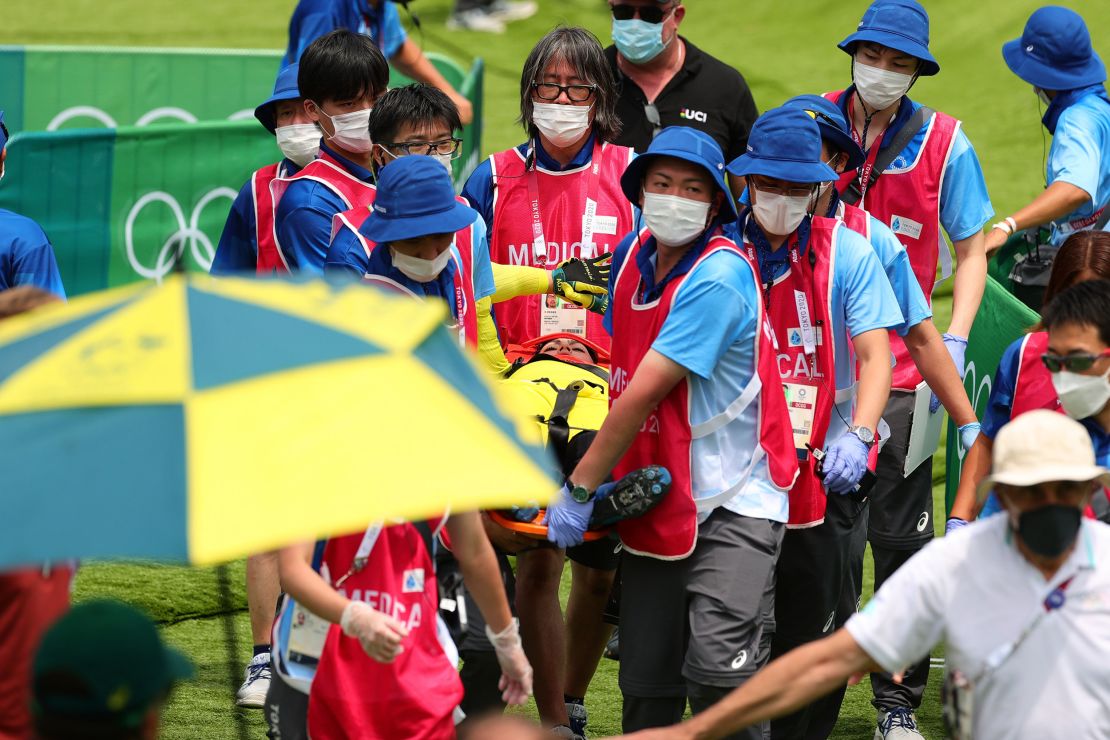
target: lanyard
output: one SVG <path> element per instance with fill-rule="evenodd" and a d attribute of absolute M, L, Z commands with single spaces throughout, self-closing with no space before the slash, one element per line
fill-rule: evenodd
<path fill-rule="evenodd" d="M 350 576 L 364 569 L 373 548 L 383 529 L 383 522 L 370 523 L 366 530 L 350 566 L 347 572 L 335 582 L 334 587 L 338 589 Z"/>
<path fill-rule="evenodd" d="M 600 139 L 595 138 L 590 165 L 590 179 L 588 184 L 586 200 L 583 208 L 582 233 L 580 244 L 583 257 L 593 257 L 593 233 L 597 207 L 597 202 L 600 186 L 600 171 L 602 163 L 602 145 Z M 548 243 L 545 235 L 540 208 L 538 178 L 536 173 L 535 144 L 533 140 L 532 145 L 532 167 L 528 169 L 527 181 L 532 220 L 533 250 L 534 261 L 537 266 L 545 267 L 549 265 L 548 250 Z"/>
<path fill-rule="evenodd" d="M 860 187 L 860 203 L 862 207 L 871 176 L 882 142 L 882 134 L 877 141 L 873 142 L 869 150 L 865 150 L 865 162 L 858 168 Z M 852 140 L 862 148 L 864 143 L 857 132 L 853 124 L 850 129 Z M 853 105 L 851 97 L 847 104 L 849 121 L 851 120 Z M 884 136 L 886 131 L 884 128 Z"/>

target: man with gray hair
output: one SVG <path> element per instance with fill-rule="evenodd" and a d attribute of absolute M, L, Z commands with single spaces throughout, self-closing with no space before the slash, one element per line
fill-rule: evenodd
<path fill-rule="evenodd" d="M 678 726 L 631 736 L 641 740 L 668 738 L 719 738 L 736 729 L 791 712 L 867 671 L 886 670 L 898 676 L 940 642 L 946 643 L 945 718 L 951 738 L 1037 737 L 1047 740 L 1093 740 L 1110 736 L 1110 716 L 1104 711 L 1110 700 L 1110 526 L 1082 515 L 1094 492 L 1110 484 L 1110 471 L 1097 465 L 1090 438 L 1081 424 L 1052 410 L 1035 410 L 1018 417 L 999 431 L 993 449 L 993 472 L 979 487 L 980 498 L 993 487 L 1005 510 L 928 544 L 886 581 L 869 604 L 834 635 L 787 653 L 707 711 Z"/>

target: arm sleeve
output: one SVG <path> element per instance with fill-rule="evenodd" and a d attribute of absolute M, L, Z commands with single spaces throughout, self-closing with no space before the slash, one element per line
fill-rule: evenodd
<path fill-rule="evenodd" d="M 291 184 L 279 204 L 276 217 L 278 242 L 290 268 L 311 275 L 321 275 L 331 239 L 332 216 L 342 210 L 342 204 L 326 204 L 321 199 L 310 197 L 315 188 L 313 183 L 307 183 L 307 187 L 298 187 L 302 183 L 298 181 Z"/>
<path fill-rule="evenodd" d="M 741 74 L 738 93 L 736 100 L 735 121 L 735 130 L 731 145 L 725 161 L 729 162 L 745 153 L 751 128 L 759 114 L 758 108 L 755 102 L 749 86 Z"/>
<path fill-rule="evenodd" d="M 839 283 L 838 288 L 844 304 L 848 335 L 853 337 L 878 328 L 890 329 L 902 326 L 904 320 L 892 287 L 875 252 L 863 237 L 841 226 L 838 232 L 835 281 Z"/>
<path fill-rule="evenodd" d="M 871 243 L 883 267 L 905 321 L 895 329 L 899 335 L 904 337 L 912 327 L 932 317 L 932 312 L 914 273 L 906 251 L 890 229 L 877 219 L 870 217 Z"/>
<path fill-rule="evenodd" d="M 942 554 L 946 547 L 942 545 L 943 540 L 937 540 L 912 557 L 887 580 L 867 605 L 847 621 L 846 628 L 862 649 L 886 671 L 895 672 L 902 670 L 927 655 L 942 638 L 950 583 L 958 575 L 951 572 Z"/>
<path fill-rule="evenodd" d="M 257 251 L 255 217 L 253 206 L 252 183 L 250 179 L 241 189 L 232 205 L 217 247 L 210 270 L 211 275 L 226 275 L 255 270 L 257 263 Z"/>
<path fill-rule="evenodd" d="M 290 50 L 294 52 L 293 57 L 287 60 L 287 65 L 298 62 L 304 51 L 314 40 L 336 29 L 336 20 L 331 14 L 318 12 L 305 15 L 301 20 L 297 37 L 290 40 Z"/>
<path fill-rule="evenodd" d="M 942 184 L 940 203 L 940 222 L 952 242 L 966 239 L 982 229 L 994 213 L 989 197 L 982 169 L 974 149 L 962 129 L 958 131 L 950 153 Z"/>
<path fill-rule="evenodd" d="M 14 257 L 12 262 L 13 272 L 12 286 L 29 285 L 35 286 L 52 293 L 63 299 L 66 297 L 53 249 L 43 232 L 41 243 L 20 250 Z"/>
<path fill-rule="evenodd" d="M 624 262 L 628 256 L 634 233 L 629 233 L 622 240 L 612 254 L 608 291 L 610 300 L 602 321 L 604 329 L 612 336 L 613 332 L 612 315 L 615 293 L 615 284 Z"/>
<path fill-rule="evenodd" d="M 488 296 L 477 301 L 478 352 L 485 363 L 491 370 L 498 374 L 503 374 L 510 366 L 500 344 L 495 324 L 491 312 L 492 301 Z"/>
<path fill-rule="evenodd" d="M 705 259 L 684 281 L 678 290 L 671 308 L 658 335 L 652 344 L 653 349 L 698 376 L 708 379 L 721 358 L 740 335 L 745 316 L 754 316 L 755 312 L 744 292 L 741 274 L 731 262 L 740 260 L 740 256 L 727 252 L 720 252 Z"/>
<path fill-rule="evenodd" d="M 1010 421 L 1020 358 L 1021 346 L 1025 338 L 1021 337 L 1006 348 L 995 374 L 987 406 L 981 422 L 981 433 L 993 440 L 1002 426 Z"/>
<path fill-rule="evenodd" d="M 390 59 L 398 53 L 408 38 L 400 18 L 396 3 L 385 0 L 380 11 L 384 14 L 382 24 L 382 38 L 374 40 L 386 59 Z"/>
<path fill-rule="evenodd" d="M 366 274 L 366 259 L 359 259 L 365 257 L 362 247 L 357 238 L 348 227 L 344 226 L 337 232 L 328 249 L 322 272 L 326 277 L 345 279 L 349 278 L 360 279 Z"/>
<path fill-rule="evenodd" d="M 489 253 L 487 233 L 484 221 L 480 218 L 475 218 L 475 222 L 471 227 L 472 241 L 475 246 L 473 270 L 474 274 L 475 298 L 480 299 L 492 296 L 495 291 L 495 280 Z"/>
<path fill-rule="evenodd" d="M 470 206 L 480 214 L 487 227 L 487 236 L 493 225 L 493 191 L 492 168 L 490 159 L 486 159 L 477 166 L 465 183 L 461 195 L 469 201 Z"/>
<path fill-rule="evenodd" d="M 545 294 L 549 291 L 551 282 L 551 274 L 546 269 L 524 266 L 495 264 L 491 266 L 496 289 L 492 292 L 493 302 L 499 303 L 521 296 Z"/>
<path fill-rule="evenodd" d="M 1059 181 L 1066 182 L 1083 190 L 1093 199 L 1098 191 L 1100 179 L 1100 167 L 1105 157 L 1091 133 L 1099 129 L 1097 122 L 1089 121 L 1082 111 L 1077 109 L 1073 115 L 1064 116 L 1064 124 L 1058 128 L 1053 140 L 1048 161 L 1047 176 L 1049 184 Z"/>

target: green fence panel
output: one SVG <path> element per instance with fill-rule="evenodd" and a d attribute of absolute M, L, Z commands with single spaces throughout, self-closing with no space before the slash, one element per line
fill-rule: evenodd
<path fill-rule="evenodd" d="M 26 134 L 16 136 L 10 143 L 7 174 L 0 189 L 0 206 L 30 216 L 44 228 L 53 243 L 68 294 L 75 295 L 145 279 L 160 280 L 172 271 L 179 260 L 186 269 L 208 271 L 231 202 L 252 171 L 276 159 L 277 151 L 272 137 L 254 122 L 239 121 Z"/>
<path fill-rule="evenodd" d="M 992 278 L 988 277 L 983 299 L 968 338 L 968 345 L 965 359 L 966 371 L 964 385 L 977 417 L 981 419 L 986 408 L 997 368 L 1006 347 L 1038 321 L 1039 317 Z M 946 511 L 951 508 L 962 467 L 964 451 L 959 449 L 958 436 L 954 423 L 949 420 L 946 453 Z"/>

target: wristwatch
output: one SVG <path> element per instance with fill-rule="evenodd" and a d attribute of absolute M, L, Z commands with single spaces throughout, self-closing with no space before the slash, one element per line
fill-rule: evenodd
<path fill-rule="evenodd" d="M 850 427 L 849 432 L 853 434 L 867 446 L 870 447 L 875 444 L 875 434 L 873 430 L 868 427 L 859 425 L 854 425 Z"/>
<path fill-rule="evenodd" d="M 570 489 L 570 495 L 574 501 L 581 504 L 586 503 L 592 499 L 594 495 L 594 492 L 581 485 L 572 485 L 568 479 L 567 484 Z"/>

